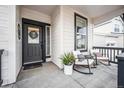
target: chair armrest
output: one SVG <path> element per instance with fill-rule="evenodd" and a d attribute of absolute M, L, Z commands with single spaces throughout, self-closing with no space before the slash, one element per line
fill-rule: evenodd
<path fill-rule="evenodd" d="M 93 59 L 95 58 L 91 55 L 85 55 L 85 59 Z"/>

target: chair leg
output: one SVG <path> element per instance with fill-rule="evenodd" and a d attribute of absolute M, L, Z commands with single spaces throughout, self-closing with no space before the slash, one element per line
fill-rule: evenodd
<path fill-rule="evenodd" d="M 91 68 L 89 64 L 89 60 L 87 58 L 88 69 L 89 67 L 89 73 L 93 73 L 91 71 Z"/>
<path fill-rule="evenodd" d="M 109 59 L 108 61 L 108 66 L 111 66 Z"/>
<path fill-rule="evenodd" d="M 88 65 L 89 71 L 89 73 L 91 73 L 91 69 L 90 65 Z"/>
<path fill-rule="evenodd" d="M 97 63 L 93 62 L 93 67 L 90 68 L 96 68 L 96 64 Z"/>
<path fill-rule="evenodd" d="M 96 65 L 98 65 L 98 61 L 97 56 L 96 54 L 95 57 Z"/>

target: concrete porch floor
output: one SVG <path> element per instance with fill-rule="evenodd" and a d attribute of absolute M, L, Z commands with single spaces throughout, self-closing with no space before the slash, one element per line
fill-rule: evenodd
<path fill-rule="evenodd" d="M 116 88 L 117 86 L 117 64 L 111 64 L 111 66 L 106 66 L 102 64 L 99 64 L 97 67 L 97 68 L 92 69 L 93 75 L 89 75 L 81 74 L 75 71 L 74 70 L 73 75 L 70 76 L 64 75 L 63 71 L 61 70 L 55 65 L 51 62 L 47 62 L 49 63 L 44 63 L 42 67 L 40 67 L 33 69 L 27 70 L 23 70 L 20 74 L 16 83 L 11 85 L 3 86 L 4 87 L 9 88 L 7 87 L 16 88 Z M 87 68 L 84 69 L 87 70 Z"/>

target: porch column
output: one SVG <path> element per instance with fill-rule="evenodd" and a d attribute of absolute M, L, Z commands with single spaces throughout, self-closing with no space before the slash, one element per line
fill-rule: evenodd
<path fill-rule="evenodd" d="M 2 69 L 1 64 L 1 57 L 3 53 L 4 50 L 0 50 L 0 85 L 1 87 L 3 80 L 2 82 L 1 75 L 1 71 L 2 73 L 1 69 L 2 71 L 1 67 Z"/>
<path fill-rule="evenodd" d="M 118 87 L 120 88 L 124 88 L 124 53 L 121 54 L 117 56 L 118 62 Z"/>

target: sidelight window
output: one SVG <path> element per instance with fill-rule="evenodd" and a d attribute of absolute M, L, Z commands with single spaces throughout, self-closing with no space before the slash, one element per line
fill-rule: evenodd
<path fill-rule="evenodd" d="M 50 43 L 51 38 L 50 40 L 51 37 L 50 26 L 46 26 L 46 32 L 45 30 L 46 34 L 46 56 L 50 56 L 50 45 L 51 41 Z"/>

